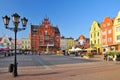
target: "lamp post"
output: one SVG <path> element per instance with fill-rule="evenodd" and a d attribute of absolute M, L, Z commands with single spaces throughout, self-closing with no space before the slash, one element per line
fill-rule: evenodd
<path fill-rule="evenodd" d="M 18 74 L 17 69 L 17 62 L 16 49 L 16 44 L 17 36 L 17 32 L 20 31 L 25 30 L 28 19 L 25 18 L 25 17 L 21 19 L 22 25 L 23 27 L 22 28 L 18 28 L 18 26 L 20 22 L 19 23 L 20 16 L 16 13 L 12 15 L 12 20 L 14 27 L 9 27 L 8 24 L 9 26 L 10 17 L 7 16 L 7 15 L 3 17 L 2 17 L 4 22 L 5 28 L 10 30 L 13 31 L 14 31 L 15 37 L 15 52 L 14 56 L 15 54 L 14 59 L 14 63 L 13 70 L 12 73 L 13 71 L 13 75 L 15 78 Z"/>

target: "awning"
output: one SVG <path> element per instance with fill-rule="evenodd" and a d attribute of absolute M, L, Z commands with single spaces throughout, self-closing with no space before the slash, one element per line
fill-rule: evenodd
<path fill-rule="evenodd" d="M 6 48 L 2 46 L 0 46 L 0 51 L 9 51 L 9 48 Z"/>

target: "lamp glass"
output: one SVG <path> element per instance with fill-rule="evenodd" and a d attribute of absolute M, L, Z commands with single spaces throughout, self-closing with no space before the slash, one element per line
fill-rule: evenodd
<path fill-rule="evenodd" d="M 24 17 L 25 18 L 21 19 L 23 27 L 25 27 L 27 23 L 28 20 Z"/>
<path fill-rule="evenodd" d="M 8 25 L 10 20 L 10 19 L 7 15 L 3 17 L 4 25 Z"/>
<path fill-rule="evenodd" d="M 16 13 L 12 15 L 12 19 L 14 23 L 19 23 L 20 16 Z"/>

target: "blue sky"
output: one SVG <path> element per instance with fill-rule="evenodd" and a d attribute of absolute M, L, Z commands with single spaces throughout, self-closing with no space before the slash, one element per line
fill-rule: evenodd
<path fill-rule="evenodd" d="M 114 18 L 118 13 L 119 10 L 120 12 L 120 0 L 0 0 L 0 18 L 1 16 L 0 23 L 0 37 L 1 37 L 5 34 L 9 34 L 7 35 L 13 38 L 14 38 L 14 32 L 12 32 L 4 28 L 3 19 L 2 21 L 2 16 L 7 15 L 8 15 L 10 18 L 12 14 L 16 12 L 17 13 L 22 17 L 20 18 L 24 17 L 28 18 L 29 21 L 28 22 L 27 27 L 25 31 L 18 32 L 17 37 L 20 38 L 27 38 L 29 37 L 30 29 L 30 23 L 37 25 L 39 25 L 46 16 L 49 17 L 50 20 L 52 25 L 54 26 L 58 25 L 59 28 L 62 35 L 66 37 L 72 37 L 75 39 L 77 39 L 80 35 L 84 35 L 84 36 L 89 38 L 89 33 L 90 27 L 93 21 L 95 20 L 99 22 L 100 23 L 102 22 L 105 16 L 109 16 L 110 18 Z M 12 21 L 11 19 L 10 22 L 9 26 L 13 27 Z M 20 27 L 22 27 L 21 22 L 19 26 Z"/>

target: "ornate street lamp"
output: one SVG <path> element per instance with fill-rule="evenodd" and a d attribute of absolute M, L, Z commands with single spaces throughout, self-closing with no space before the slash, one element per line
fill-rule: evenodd
<path fill-rule="evenodd" d="M 25 18 L 25 17 L 21 19 L 22 24 L 23 28 L 18 28 L 18 26 L 20 22 L 19 23 L 20 16 L 16 13 L 12 15 L 12 19 L 14 27 L 9 27 L 8 24 L 9 26 L 10 16 L 9 18 L 6 14 L 3 18 L 2 16 L 4 22 L 5 28 L 10 30 L 13 31 L 14 31 L 15 35 L 15 52 L 14 63 L 13 70 L 12 73 L 13 71 L 13 75 L 15 78 L 18 74 L 17 69 L 17 62 L 16 49 L 16 44 L 17 36 L 17 32 L 20 31 L 25 30 L 28 19 Z"/>

